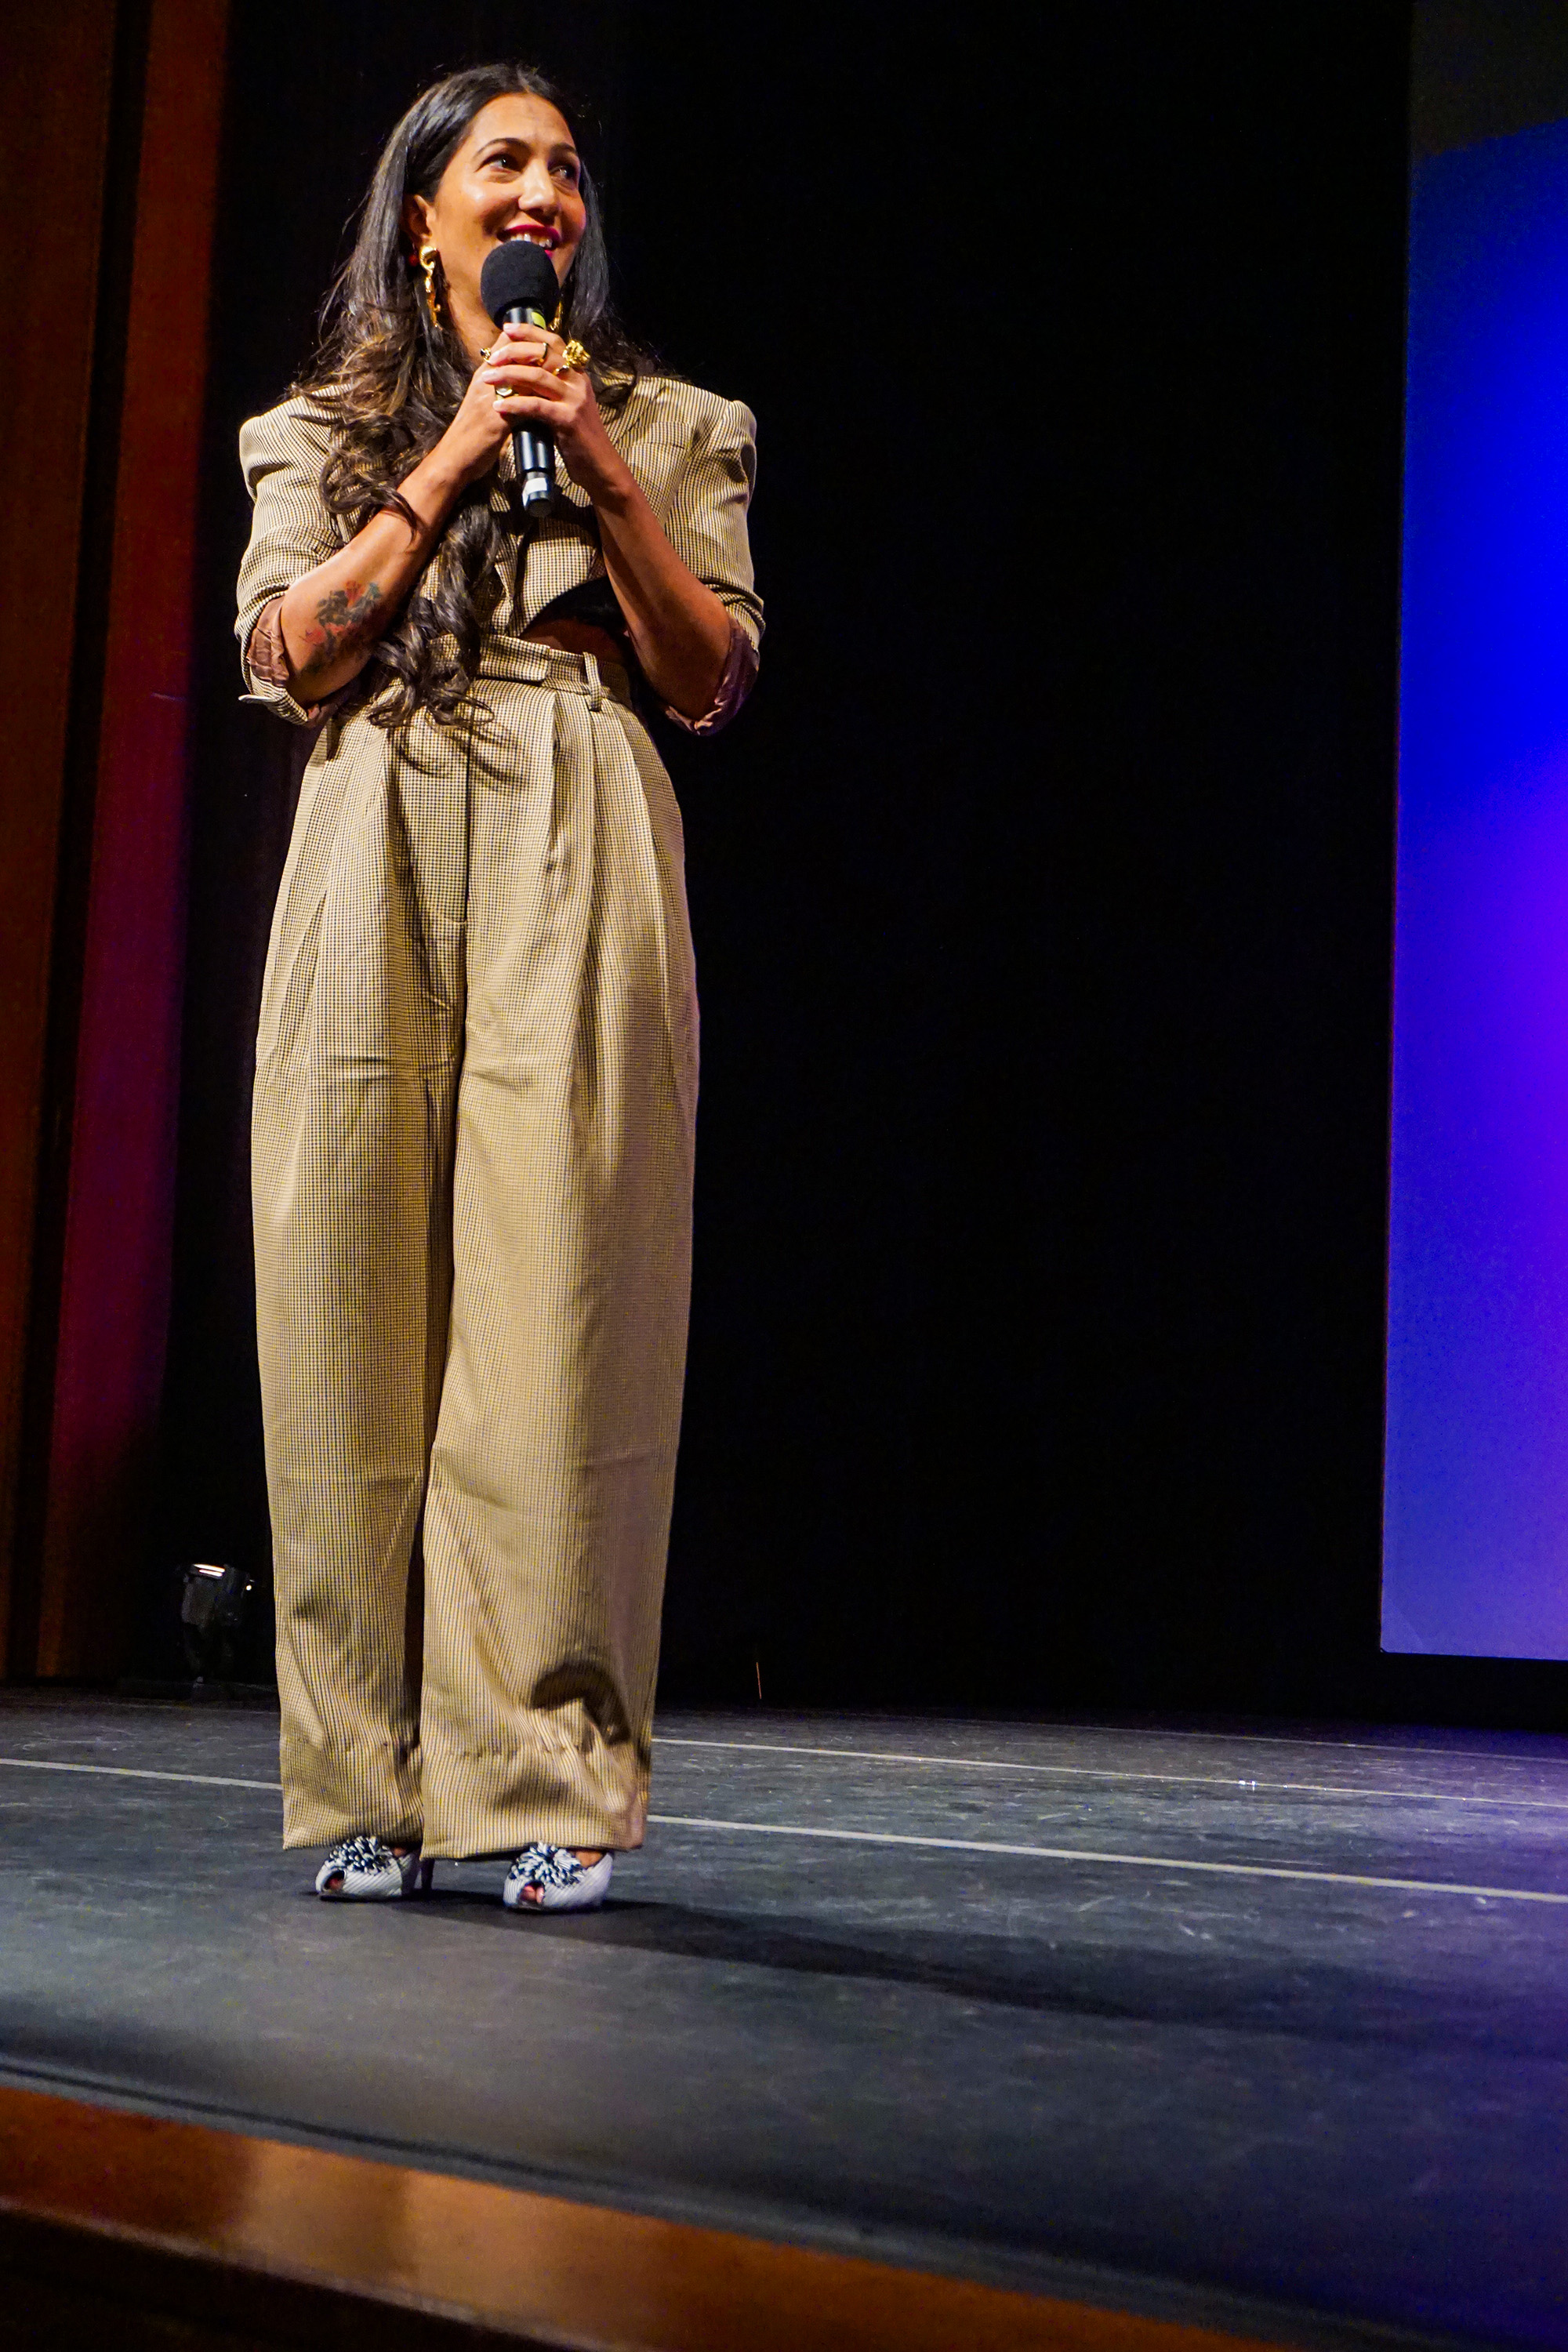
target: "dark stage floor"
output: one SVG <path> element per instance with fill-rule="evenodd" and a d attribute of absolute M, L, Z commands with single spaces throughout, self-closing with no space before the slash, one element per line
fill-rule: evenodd
<path fill-rule="evenodd" d="M 1568 2343 L 1568 1741 L 1429 1733 L 1008 1727 L 767 1715 L 661 1717 L 650 1844 L 618 1868 L 611 1906 L 583 1922 L 516 1919 L 499 1907 L 500 1868 L 440 1869 L 430 1902 L 360 1909 L 315 1902 L 309 1858 L 278 1852 L 274 1720 L 263 1710 L 0 1694 L 0 2076 L 651 2211 L 1237 2327 L 1264 2321 L 1303 2342 L 1362 2341 L 1366 2322 L 1496 2345 Z"/>

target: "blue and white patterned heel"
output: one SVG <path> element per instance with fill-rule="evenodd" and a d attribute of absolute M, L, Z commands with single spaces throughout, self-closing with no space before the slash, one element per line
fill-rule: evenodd
<path fill-rule="evenodd" d="M 537 1841 L 521 1851 L 512 1864 L 503 1888 L 502 1903 L 515 1911 L 586 1911 L 599 1907 L 605 1898 L 612 1874 L 614 1854 L 606 1850 L 596 1864 L 584 1864 L 571 1849 Z"/>
<path fill-rule="evenodd" d="M 314 1891 L 325 1900 L 395 1901 L 429 1888 L 435 1863 L 424 1861 L 417 1845 L 399 1854 L 379 1838 L 362 1834 L 345 1838 L 331 1848 L 317 1874 Z"/>

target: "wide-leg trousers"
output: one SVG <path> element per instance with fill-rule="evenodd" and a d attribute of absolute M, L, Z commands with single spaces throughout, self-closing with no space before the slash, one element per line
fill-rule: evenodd
<path fill-rule="evenodd" d="M 679 814 L 671 786 L 615 669 L 518 640 L 494 640 L 481 665 L 482 719 L 440 730 L 422 718 L 401 738 L 357 719 L 324 735 L 308 769 L 274 922 L 258 1035 L 252 1143 L 259 1348 L 274 1550 L 286 1845 L 308 1845 L 365 1831 L 451 1858 L 512 1851 L 531 1839 L 626 1849 L 643 1837 L 660 1609 L 679 1431 L 688 1315 L 698 1024 Z"/>

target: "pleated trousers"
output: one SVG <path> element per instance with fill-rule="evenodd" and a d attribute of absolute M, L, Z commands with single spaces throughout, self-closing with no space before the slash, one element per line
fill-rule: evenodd
<path fill-rule="evenodd" d="M 368 1831 L 450 1858 L 511 1852 L 535 1837 L 584 1847 L 636 1847 L 645 1826 L 658 1630 L 685 1363 L 698 1036 L 680 822 L 672 789 L 616 671 L 588 657 L 497 638 L 481 664 L 482 721 L 441 730 L 422 718 L 400 739 L 357 719 L 324 735 L 308 769 L 275 918 L 258 1033 L 252 1150 L 259 1349 L 274 1551 L 286 1846 Z"/>

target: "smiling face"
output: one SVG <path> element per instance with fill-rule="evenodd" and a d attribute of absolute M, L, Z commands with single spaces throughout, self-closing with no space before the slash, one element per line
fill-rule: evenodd
<path fill-rule="evenodd" d="M 581 188 L 581 164 L 567 123 L 555 107 L 533 94 L 518 91 L 491 100 L 476 114 L 432 197 L 409 196 L 404 207 L 404 224 L 416 249 L 433 242 L 437 247 L 456 330 L 474 356 L 493 338 L 494 327 L 479 299 L 479 275 L 488 254 L 508 237 L 523 236 L 548 250 L 559 282 L 563 282 L 584 234 L 587 214 Z"/>

